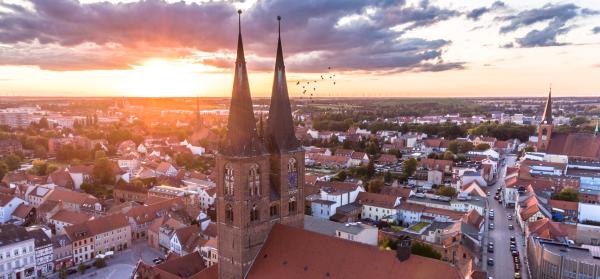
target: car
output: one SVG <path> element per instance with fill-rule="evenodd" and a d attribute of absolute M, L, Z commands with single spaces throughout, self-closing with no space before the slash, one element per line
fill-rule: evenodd
<path fill-rule="evenodd" d="M 507 220 L 512 220 L 512 215 L 509 214 L 507 218 L 509 219 Z"/>
<path fill-rule="evenodd" d="M 510 241 L 515 241 L 516 240 L 515 236 L 511 236 L 510 239 Z"/>
<path fill-rule="evenodd" d="M 508 229 L 510 230 L 514 230 L 514 226 L 511 224 L 509 224 Z"/>
<path fill-rule="evenodd" d="M 520 273 L 516 272 L 514 276 L 515 279 L 520 279 L 521 277 Z"/>
<path fill-rule="evenodd" d="M 490 253 L 493 253 L 494 251 L 494 247 L 492 246 L 488 246 L 487 250 L 489 254 Z"/>
<path fill-rule="evenodd" d="M 515 251 L 511 251 L 511 252 L 513 256 L 514 257 L 518 257 L 519 254 L 518 251 L 514 250 Z"/>
<path fill-rule="evenodd" d="M 159 264 L 163 262 L 164 262 L 165 259 L 160 257 L 158 257 L 152 260 L 154 264 Z"/>
<path fill-rule="evenodd" d="M 494 213 L 494 209 L 490 209 L 490 213 L 494 214 L 492 213 Z"/>
<path fill-rule="evenodd" d="M 515 271 L 519 272 L 520 270 L 520 264 L 519 263 L 515 263 L 514 266 Z"/>
<path fill-rule="evenodd" d="M 489 241 L 488 244 L 489 245 L 493 246 L 494 244 L 494 242 L 493 241 Z"/>
<path fill-rule="evenodd" d="M 494 259 L 492 258 L 488 258 L 487 263 L 488 266 L 493 266 L 494 264 Z"/>
<path fill-rule="evenodd" d="M 489 223 L 489 227 L 488 225 L 489 230 L 493 230 L 494 228 L 494 223 Z"/>

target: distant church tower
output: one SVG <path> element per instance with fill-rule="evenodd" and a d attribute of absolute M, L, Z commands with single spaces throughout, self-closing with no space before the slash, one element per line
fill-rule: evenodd
<path fill-rule="evenodd" d="M 267 134 L 278 149 L 266 148 L 258 134 L 251 99 L 241 33 L 241 11 L 239 11 L 239 30 L 234 79 L 228 123 L 228 131 L 225 141 L 221 144 L 216 160 L 217 182 L 217 210 L 219 265 L 219 279 L 241 279 L 245 277 L 268 235 L 273 224 L 278 223 L 301 226 L 303 222 L 303 209 L 304 155 L 294 135 L 291 119 L 291 112 L 283 68 L 283 57 L 279 40 L 276 70 L 281 69 L 274 83 L 273 95 L 278 97 L 272 101 L 268 124 L 272 129 L 267 128 Z M 280 173 L 273 175 L 273 169 L 286 173 L 284 178 Z M 288 138 L 291 128 L 293 138 Z M 271 150 L 281 150 L 271 155 Z M 277 108 L 273 108 L 274 100 Z M 279 136 L 281 132 L 285 137 Z"/>
<path fill-rule="evenodd" d="M 551 138 L 553 129 L 552 108 L 551 87 L 550 89 L 548 97 L 546 102 L 544 111 L 543 116 L 538 128 L 538 132 L 537 151 L 545 152 L 549 145 Z"/>

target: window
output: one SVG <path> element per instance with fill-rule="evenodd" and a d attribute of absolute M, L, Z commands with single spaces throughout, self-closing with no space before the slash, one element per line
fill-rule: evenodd
<path fill-rule="evenodd" d="M 288 170 L 288 188 L 293 189 L 297 188 L 298 186 L 298 173 L 297 169 L 298 165 L 296 159 L 294 158 L 290 158 L 288 162 L 288 167 L 287 172 Z"/>
<path fill-rule="evenodd" d="M 250 168 L 248 176 L 248 187 L 250 197 L 255 196 L 260 196 L 260 176 L 259 165 L 255 164 L 250 167 Z"/>
<path fill-rule="evenodd" d="M 289 200 L 289 213 L 295 213 L 296 211 L 297 204 L 296 199 L 293 195 Z"/>
<path fill-rule="evenodd" d="M 253 206 L 250 213 L 250 219 L 251 221 L 255 221 L 259 220 L 259 211 L 256 206 L 257 205 L 253 205 Z"/>
<path fill-rule="evenodd" d="M 226 205 L 225 214 L 225 216 L 226 222 L 231 223 L 233 222 L 233 210 L 231 205 L 230 204 Z"/>
<path fill-rule="evenodd" d="M 278 214 L 278 206 L 276 205 L 272 205 L 270 208 L 270 215 L 271 217 L 279 215 Z"/>
<path fill-rule="evenodd" d="M 229 165 L 226 165 L 225 168 L 224 187 L 224 194 L 227 195 L 234 195 L 234 172 L 233 168 Z"/>

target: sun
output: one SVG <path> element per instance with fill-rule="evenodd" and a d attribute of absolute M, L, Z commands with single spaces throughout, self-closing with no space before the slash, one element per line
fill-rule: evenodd
<path fill-rule="evenodd" d="M 122 90 L 126 95 L 144 97 L 192 96 L 195 96 L 199 94 L 202 88 L 199 76 L 199 69 L 194 65 L 186 61 L 159 59 L 150 59 L 128 71 L 126 76 L 121 85 Z"/>

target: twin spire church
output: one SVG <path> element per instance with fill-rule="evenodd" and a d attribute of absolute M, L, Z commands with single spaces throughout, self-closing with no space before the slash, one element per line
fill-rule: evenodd
<path fill-rule="evenodd" d="M 259 137 L 253 110 L 242 39 L 240 19 L 234 78 L 228 123 L 228 130 L 225 141 L 221 144 L 216 161 L 217 181 L 217 208 L 219 263 L 219 278 L 243 278 L 248 272 L 253 262 L 266 240 L 274 224 L 278 223 L 303 228 L 304 200 L 303 188 L 304 184 L 304 152 L 295 136 L 294 127 L 287 87 L 281 39 L 279 34 L 270 108 L 265 133 Z M 279 25 L 282 18 L 278 17 Z"/>

